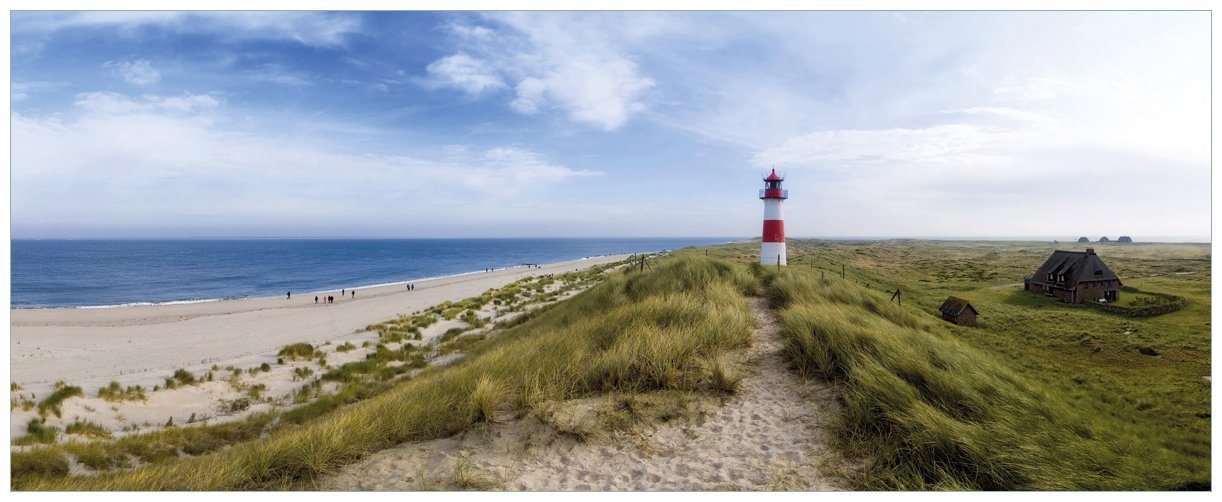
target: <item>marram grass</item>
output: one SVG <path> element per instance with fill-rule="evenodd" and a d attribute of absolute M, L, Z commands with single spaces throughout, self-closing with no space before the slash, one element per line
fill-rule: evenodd
<path fill-rule="evenodd" d="M 864 489 L 913 490 L 935 489 L 1004 490 L 1159 490 L 1208 487 L 1208 469 L 1202 471 L 1161 445 L 1160 438 L 1112 415 L 1077 408 L 1054 390 L 1016 374 L 1007 363 L 958 339 L 936 317 L 915 308 L 899 306 L 883 294 L 837 278 L 820 279 L 818 272 L 795 267 L 766 273 L 767 294 L 779 313 L 791 360 L 806 374 L 839 381 L 845 410 L 834 427 L 839 448 L 866 461 L 856 480 Z"/>
<path fill-rule="evenodd" d="M 717 366 L 724 353 L 744 348 L 749 342 L 753 319 L 743 294 L 755 290 L 754 276 L 744 267 L 708 258 L 676 257 L 653 261 L 650 270 L 610 273 L 602 283 L 472 347 L 465 361 L 445 368 L 430 369 L 392 389 L 250 441 L 241 442 L 228 449 L 179 460 L 169 459 L 130 470 L 85 477 L 64 476 L 62 453 L 41 448 L 30 454 L 14 454 L 13 488 L 20 490 L 242 490 L 310 487 L 323 476 L 370 453 L 402 442 L 435 439 L 461 431 L 482 420 L 494 420 L 502 413 L 520 413 L 551 401 L 614 392 L 641 392 L 659 390 L 722 392 L 732 378 Z"/>

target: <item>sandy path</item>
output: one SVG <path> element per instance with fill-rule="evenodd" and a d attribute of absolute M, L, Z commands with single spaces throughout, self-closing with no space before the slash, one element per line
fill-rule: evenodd
<path fill-rule="evenodd" d="M 378 452 L 323 481 L 320 488 L 334 490 L 408 490 L 468 488 L 505 490 L 828 490 L 848 488 L 840 479 L 822 473 L 831 459 L 823 427 L 837 406 L 831 387 L 797 379 L 783 353 L 775 315 L 761 299 L 751 299 L 758 326 L 746 358 L 749 372 L 737 394 L 693 420 L 677 420 L 655 426 L 640 434 L 622 434 L 584 441 L 556 432 L 555 428 L 532 417 L 477 428 L 447 439 L 409 444 Z"/>
<path fill-rule="evenodd" d="M 275 353 L 285 345 L 297 342 L 320 343 L 339 340 L 368 325 L 417 311 L 448 300 L 462 300 L 527 276 L 563 272 L 620 260 L 627 255 L 618 255 L 544 265 L 539 268 L 520 267 L 419 282 L 410 293 L 403 284 L 359 289 L 354 298 L 334 292 L 335 304 L 314 304 L 314 294 L 295 294 L 292 299 L 250 299 L 175 305 L 140 306 L 100 309 L 11 309 L 10 377 L 27 392 L 46 393 L 57 379 L 92 390 L 114 380 L 124 385 L 153 386 L 181 367 L 199 373 L 214 364 L 247 367 L 275 361 Z"/>

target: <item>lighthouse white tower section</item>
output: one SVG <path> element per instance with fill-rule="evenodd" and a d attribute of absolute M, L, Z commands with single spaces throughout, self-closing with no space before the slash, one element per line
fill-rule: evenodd
<path fill-rule="evenodd" d="M 783 178 L 776 173 L 774 168 L 770 175 L 764 178 L 765 186 L 759 193 L 759 198 L 764 201 L 764 216 L 760 264 L 765 265 L 787 265 L 787 261 L 782 203 L 788 197 L 787 190 L 782 188 Z"/>

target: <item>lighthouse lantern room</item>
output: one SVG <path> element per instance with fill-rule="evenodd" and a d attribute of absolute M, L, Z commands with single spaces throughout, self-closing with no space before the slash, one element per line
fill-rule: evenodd
<path fill-rule="evenodd" d="M 782 202 L 788 198 L 788 191 L 782 188 L 783 177 L 779 176 L 774 169 L 764 180 L 765 188 L 759 191 L 759 198 L 764 201 L 764 216 L 760 263 L 764 265 L 787 265 L 783 212 L 782 214 Z"/>

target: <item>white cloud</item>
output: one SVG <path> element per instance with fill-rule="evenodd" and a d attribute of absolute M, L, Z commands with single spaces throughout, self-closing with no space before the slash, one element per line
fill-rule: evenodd
<path fill-rule="evenodd" d="M 138 99 L 111 92 L 90 92 L 78 94 L 74 102 L 77 107 L 95 114 L 124 114 L 154 112 L 163 112 L 190 113 L 216 108 L 220 105 L 220 101 L 210 95 L 185 93 L 180 96 L 163 97 L 157 96 L 144 96 Z"/>
<path fill-rule="evenodd" d="M 990 117 L 995 117 L 1036 124 L 1057 125 L 1058 121 L 1043 114 L 1031 111 L 1005 107 L 976 106 L 966 108 L 942 111 L 943 114 L 955 114 L 974 115 Z"/>
<path fill-rule="evenodd" d="M 486 63 L 463 52 L 439 59 L 428 65 L 427 71 L 431 78 L 430 83 L 435 86 L 449 86 L 458 88 L 472 94 L 479 94 L 507 87 L 499 75 Z"/>
<path fill-rule="evenodd" d="M 858 165 L 901 162 L 952 162 L 974 154 L 1003 140 L 1005 134 L 985 132 L 974 126 L 963 124 L 949 124 L 920 129 L 853 130 L 822 131 L 787 139 L 782 145 L 759 152 L 752 158 L 757 166 L 779 165 L 799 167 L 837 167 L 849 164 Z"/>
<path fill-rule="evenodd" d="M 308 46 L 335 47 L 344 45 L 349 34 L 360 32 L 361 20 L 357 14 L 328 12 L 213 12 L 151 11 L 87 11 L 83 12 L 59 12 L 17 13 L 12 20 L 14 33 L 53 33 L 61 30 L 85 28 L 113 28 L 120 36 L 129 35 L 142 28 L 157 27 L 172 29 L 178 33 L 215 33 L 229 40 L 261 39 L 292 40 Z"/>
<path fill-rule="evenodd" d="M 479 225 L 506 215 L 504 204 L 534 197 L 549 186 L 601 173 L 564 166 L 521 146 L 425 148 L 398 154 L 353 152 L 353 145 L 332 141 L 327 134 L 278 131 L 242 131 L 229 121 L 220 101 L 207 95 L 155 96 L 134 97 L 105 92 L 78 94 L 76 118 L 12 116 L 13 223 L 24 228 L 88 227 L 180 225 L 223 225 L 232 229 L 261 223 L 277 228 L 343 228 L 361 224 L 388 231 L 425 221 L 449 221 Z M 521 218 L 546 221 L 551 215 L 522 211 Z M 438 200 L 465 201 L 457 204 L 435 204 Z"/>
<path fill-rule="evenodd" d="M 261 66 L 258 69 L 247 72 L 251 79 L 258 81 L 290 86 L 307 86 L 311 85 L 310 77 L 306 75 L 287 71 L 281 65 L 268 63 Z"/>
<path fill-rule="evenodd" d="M 554 108 L 565 112 L 571 120 L 610 131 L 618 128 L 646 109 L 645 92 L 657 85 L 653 79 L 642 74 L 614 23 L 607 24 L 602 17 L 578 14 L 560 15 L 549 13 L 491 15 L 498 29 L 475 25 L 453 24 L 448 26 L 462 44 L 462 52 L 436 61 L 427 68 L 433 78 L 476 94 L 511 85 L 515 91 L 509 106 L 521 114 L 533 114 Z"/>
<path fill-rule="evenodd" d="M 19 82 L 15 81 L 11 83 L 10 92 L 10 98 L 11 102 L 16 102 L 24 100 L 28 98 L 31 92 L 65 86 L 66 82 L 29 81 Z"/>
<path fill-rule="evenodd" d="M 150 61 L 143 59 L 136 59 L 138 60 L 117 62 L 111 61 L 104 64 L 104 67 L 115 68 L 116 74 L 120 76 L 126 82 L 138 85 L 145 85 L 154 84 L 160 81 L 161 75 L 159 71 L 153 67 Z"/>

